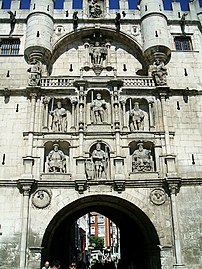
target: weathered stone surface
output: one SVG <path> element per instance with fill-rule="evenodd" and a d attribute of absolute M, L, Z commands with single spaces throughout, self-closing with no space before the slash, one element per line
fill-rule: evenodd
<path fill-rule="evenodd" d="M 108 206 L 106 212 L 115 210 L 121 216 L 130 216 L 147 237 L 144 250 L 148 247 L 151 252 L 147 261 L 149 269 L 168 269 L 173 268 L 200 269 L 202 262 L 201 218 L 202 214 L 202 99 L 202 79 L 201 75 L 202 63 L 202 54 L 201 9 L 197 0 L 189 4 L 189 11 L 186 17 L 177 2 L 172 3 L 172 11 L 163 10 L 162 1 L 140 0 L 140 10 L 129 10 L 127 1 L 119 0 L 120 10 L 109 10 L 107 2 L 99 0 L 100 12 L 94 10 L 95 1 L 84 1 L 83 10 L 78 9 L 76 24 L 71 21 L 74 13 L 71 1 L 65 1 L 63 10 L 53 10 L 53 0 L 31 1 L 31 10 L 20 10 L 20 0 L 12 1 L 11 12 L 16 11 L 16 25 L 11 25 L 10 17 L 6 10 L 0 9 L 1 26 L 0 31 L 0 169 L 0 262 L 0 268 L 19 269 L 35 269 L 41 267 L 41 262 L 46 258 L 42 248 L 50 243 L 47 238 L 55 236 L 53 228 L 59 226 L 64 218 L 71 219 L 87 208 Z M 19 53 L 12 53 L 4 41 L 11 43 L 15 40 L 20 40 Z M 180 47 L 185 41 L 185 50 L 175 49 L 176 38 L 181 38 Z M 52 156 L 54 145 L 58 145 L 59 153 Z M 120 21 L 115 23 L 116 12 L 122 16 Z M 138 155 L 138 145 L 143 145 L 143 153 Z M 64 9 L 68 10 L 69 16 L 65 15 Z M 97 149 L 97 145 L 101 145 L 101 149 Z"/>

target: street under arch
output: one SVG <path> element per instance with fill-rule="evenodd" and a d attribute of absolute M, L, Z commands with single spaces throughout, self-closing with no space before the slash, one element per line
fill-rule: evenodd
<path fill-rule="evenodd" d="M 131 203 L 120 198 L 107 195 L 94 195 L 79 199 L 68 205 L 58 212 L 49 224 L 45 232 L 42 243 L 42 264 L 46 259 L 50 260 L 57 259 L 61 261 L 62 269 L 68 268 L 69 263 L 71 262 L 72 256 L 76 254 L 73 248 L 74 236 L 72 232 L 72 226 L 76 220 L 85 214 L 91 211 L 95 211 L 98 212 L 112 220 L 120 228 L 120 248 L 122 264 L 124 268 L 128 267 L 136 269 L 161 269 L 160 258 L 159 241 L 157 233 L 154 226 L 144 212 L 142 211 L 136 206 Z"/>

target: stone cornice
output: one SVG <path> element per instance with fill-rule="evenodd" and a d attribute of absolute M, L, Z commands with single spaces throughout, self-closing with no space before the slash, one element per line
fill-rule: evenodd
<path fill-rule="evenodd" d="M 136 180 L 134 180 L 126 179 L 124 183 L 125 183 L 125 188 L 147 188 L 162 187 L 165 182 L 165 178 L 158 178 L 154 179 Z M 37 181 L 36 179 L 35 183 L 37 183 L 37 186 L 40 187 L 61 188 L 74 188 L 75 186 L 75 180 L 65 181 L 60 181 L 56 180 L 52 181 L 48 180 L 44 181 Z M 181 178 L 181 187 L 192 186 L 198 186 L 202 185 L 202 178 Z M 17 188 L 19 181 L 17 180 L 11 180 L 5 179 L 7 180 L 0 180 L 0 188 L 6 187 L 9 188 Z M 114 184 L 114 180 L 103 180 L 102 182 L 98 181 L 100 182 L 93 180 L 95 181 L 87 181 L 87 186 L 92 186 L 101 184 L 108 185 L 112 185 Z"/>

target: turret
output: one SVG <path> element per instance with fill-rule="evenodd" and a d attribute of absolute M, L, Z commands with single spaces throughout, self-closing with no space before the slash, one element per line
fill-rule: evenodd
<path fill-rule="evenodd" d="M 25 58 L 27 62 L 32 62 L 35 60 L 39 61 L 47 65 L 52 53 L 52 37 L 54 29 L 53 15 L 54 9 L 54 0 L 31 0 L 30 12 L 27 18 L 26 40 L 25 43 Z"/>
<path fill-rule="evenodd" d="M 148 60 L 150 64 L 154 62 L 157 58 L 165 63 L 169 61 L 171 52 L 170 48 L 169 35 L 167 27 L 167 19 L 163 11 L 164 9 L 162 0 L 139 0 L 140 7 L 141 23 L 142 34 L 143 42 L 143 48 L 145 56 Z"/>

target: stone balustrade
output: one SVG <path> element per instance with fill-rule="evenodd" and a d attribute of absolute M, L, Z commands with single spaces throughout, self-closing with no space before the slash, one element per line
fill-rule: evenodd
<path fill-rule="evenodd" d="M 74 82 L 74 81 L 79 80 L 79 77 L 56 77 L 52 77 L 46 78 L 48 77 L 42 77 L 41 80 L 41 87 L 72 87 Z M 154 80 L 150 77 L 130 77 L 128 78 L 123 78 L 123 87 L 154 87 L 155 85 Z M 107 79 L 103 77 L 103 81 Z"/>

